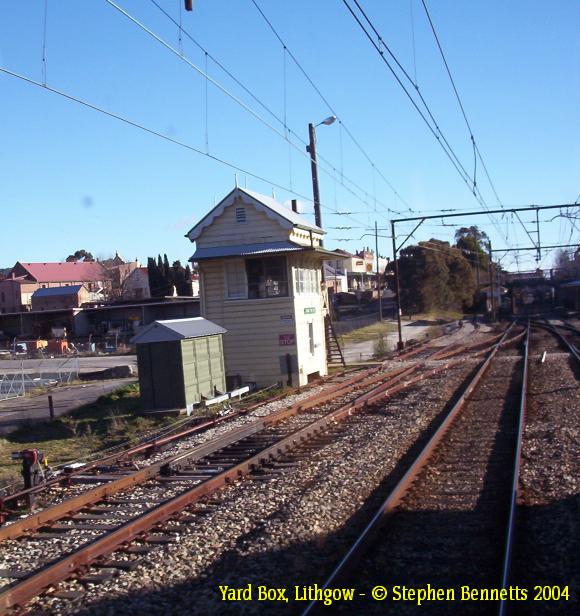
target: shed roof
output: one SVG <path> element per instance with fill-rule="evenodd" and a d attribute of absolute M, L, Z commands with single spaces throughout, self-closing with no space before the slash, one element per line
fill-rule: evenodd
<path fill-rule="evenodd" d="M 136 344 L 159 342 L 168 342 L 227 333 L 227 330 L 212 322 L 202 317 L 192 317 L 194 318 L 163 320 L 159 320 L 154 322 L 149 325 L 141 332 L 131 339 L 131 343 Z"/>
<path fill-rule="evenodd" d="M 41 288 L 36 290 L 32 295 L 33 298 L 46 297 L 62 296 L 71 295 L 76 295 L 83 287 L 83 285 L 70 285 L 68 286 L 55 287 L 47 288 Z"/>
<path fill-rule="evenodd" d="M 242 199 L 245 203 L 249 203 L 271 218 L 290 227 L 296 227 L 317 232 L 321 234 L 325 232 L 321 228 L 308 221 L 306 218 L 281 204 L 272 198 L 241 187 L 236 187 L 190 230 L 186 235 L 191 241 L 195 241 L 206 227 L 210 226 L 216 218 L 222 214 L 226 208 L 233 204 L 238 197 Z"/>

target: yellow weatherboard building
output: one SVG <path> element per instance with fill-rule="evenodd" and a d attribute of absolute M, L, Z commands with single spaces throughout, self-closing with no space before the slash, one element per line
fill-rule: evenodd
<path fill-rule="evenodd" d="M 325 307 L 321 281 L 322 260 L 337 258 L 336 254 L 321 247 L 324 231 L 298 213 L 295 207 L 286 207 L 271 198 L 237 186 L 185 235 L 196 244 L 196 250 L 190 261 L 198 263 L 200 274 L 201 315 L 228 330 L 223 339 L 228 388 L 250 384 L 265 386 L 280 382 L 285 385 L 305 385 L 311 377 L 328 374 L 325 336 Z"/>

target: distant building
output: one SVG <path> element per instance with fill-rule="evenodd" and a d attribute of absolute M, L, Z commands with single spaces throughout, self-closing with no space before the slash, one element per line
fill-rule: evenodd
<path fill-rule="evenodd" d="M 66 286 L 38 289 L 31 295 L 31 301 L 32 311 L 59 310 L 69 308 L 79 308 L 84 303 L 88 302 L 90 298 L 90 294 L 84 285 Z"/>
<path fill-rule="evenodd" d="M 253 384 L 264 386 L 279 382 L 296 386 L 306 384 L 311 376 L 327 374 L 324 295 L 321 286 L 321 267 L 323 259 L 335 259 L 337 254 L 320 248 L 324 231 L 293 210 L 282 205 L 271 198 L 237 186 L 197 224 L 186 235 L 197 246 L 191 261 L 198 263 L 200 275 L 201 314 L 229 331 L 224 336 L 224 354 L 229 386 Z"/>
<path fill-rule="evenodd" d="M 343 258 L 332 261 L 325 261 L 327 272 L 326 279 L 328 287 L 338 292 L 352 292 L 369 290 L 378 288 L 377 271 L 377 263 L 374 251 L 366 248 L 354 254 L 341 249 L 334 250 Z M 389 260 L 379 256 L 378 265 L 378 271 L 383 275 Z"/>
<path fill-rule="evenodd" d="M 139 261 L 137 260 L 126 262 L 116 250 L 114 258 L 99 261 L 102 265 L 109 283 L 108 291 L 105 298 L 109 300 L 120 299 L 141 299 L 142 297 L 125 296 L 127 282 L 132 273 L 141 268 Z M 141 288 L 144 293 L 144 287 L 136 285 L 135 289 Z M 148 287 L 148 277 L 147 279 L 147 289 Z"/>
<path fill-rule="evenodd" d="M 127 300 L 130 299 L 136 300 L 143 299 L 147 299 L 151 297 L 149 282 L 148 268 L 144 267 L 137 267 L 130 272 L 126 278 L 123 285 L 122 297 Z"/>
<path fill-rule="evenodd" d="M 5 279 L 0 281 L 0 313 L 9 313 L 31 310 L 31 299 L 34 292 L 39 289 L 67 286 L 84 285 L 89 293 L 103 294 L 112 286 L 102 263 L 78 261 L 79 262 L 35 263 L 25 263 L 17 262 Z"/>

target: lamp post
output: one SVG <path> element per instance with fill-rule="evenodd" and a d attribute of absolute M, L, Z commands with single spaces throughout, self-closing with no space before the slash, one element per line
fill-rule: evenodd
<path fill-rule="evenodd" d="M 316 133 L 315 128 L 321 124 L 330 125 L 334 123 L 338 119 L 334 115 L 328 117 L 316 125 L 309 123 L 309 145 L 306 146 L 306 151 L 310 154 L 311 164 L 311 169 L 313 189 L 313 196 L 315 220 L 316 226 L 322 228 L 322 224 L 318 175 L 316 152 Z M 320 246 L 323 247 L 323 241 L 321 237 Z"/>

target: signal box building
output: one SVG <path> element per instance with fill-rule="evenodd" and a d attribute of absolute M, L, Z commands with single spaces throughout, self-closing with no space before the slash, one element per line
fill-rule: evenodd
<path fill-rule="evenodd" d="M 327 359 L 325 338 L 325 312 L 321 282 L 321 268 L 323 260 L 337 258 L 336 254 L 321 247 L 324 231 L 297 213 L 294 203 L 292 209 L 268 197 L 237 186 L 197 224 L 186 235 L 197 246 L 191 261 L 198 263 L 200 274 L 201 315 L 227 329 L 223 342 L 228 388 L 251 384 L 266 386 L 279 382 L 294 386 L 306 384 L 312 376 L 327 375 Z"/>

